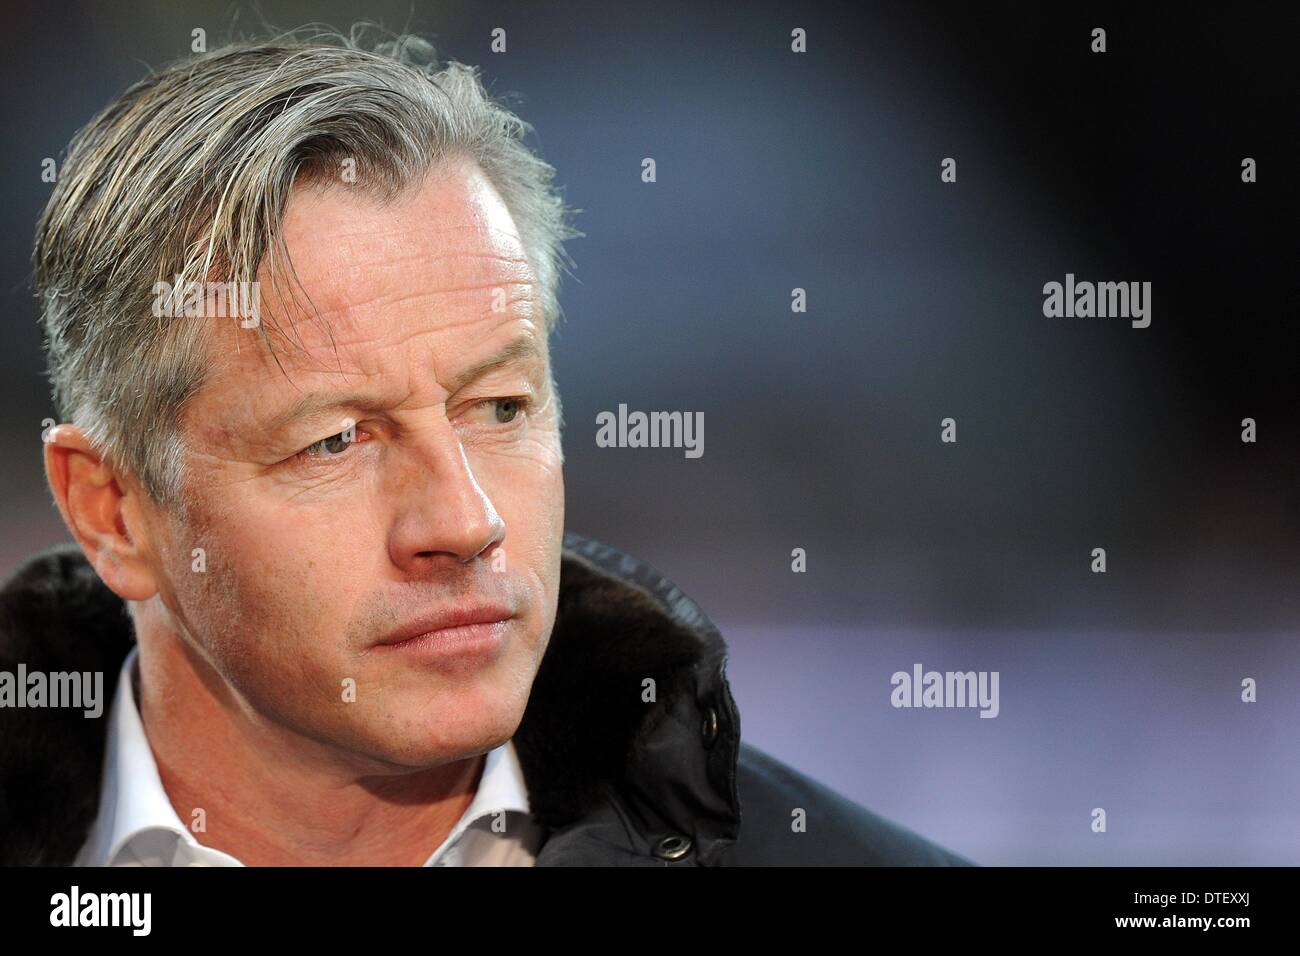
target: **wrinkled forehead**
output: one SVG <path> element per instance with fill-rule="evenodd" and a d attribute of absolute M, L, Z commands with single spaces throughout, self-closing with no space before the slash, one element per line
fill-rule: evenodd
<path fill-rule="evenodd" d="M 432 170 L 424 180 L 389 198 L 335 183 L 315 181 L 293 189 L 280 230 L 287 257 L 263 261 L 258 277 L 259 322 L 264 328 L 270 349 L 250 320 L 218 325 L 210 369 L 252 374 L 291 364 L 301 369 L 337 366 L 342 350 L 362 354 L 422 335 L 448 339 L 473 339 L 476 325 L 491 326 L 493 318 L 515 318 L 543 326 L 538 284 L 514 220 L 493 186 L 474 164 L 460 163 Z"/>

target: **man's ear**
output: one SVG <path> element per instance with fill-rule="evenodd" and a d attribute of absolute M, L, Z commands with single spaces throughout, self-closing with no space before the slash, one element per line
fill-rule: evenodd
<path fill-rule="evenodd" d="M 138 498 L 140 493 L 137 485 L 116 474 L 109 463 L 103 460 L 77 426 L 61 423 L 45 435 L 44 458 L 47 479 L 63 519 L 95 570 L 108 587 L 124 600 L 142 602 L 158 592 L 156 577 L 148 562 Z"/>

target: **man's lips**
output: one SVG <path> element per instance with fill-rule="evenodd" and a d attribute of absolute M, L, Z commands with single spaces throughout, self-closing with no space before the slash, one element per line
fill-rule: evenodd
<path fill-rule="evenodd" d="M 494 624 L 505 621 L 514 616 L 514 612 L 503 605 L 481 604 L 433 611 L 416 616 L 378 641 L 375 646 L 397 646 L 418 637 L 436 632 L 473 625 Z"/>

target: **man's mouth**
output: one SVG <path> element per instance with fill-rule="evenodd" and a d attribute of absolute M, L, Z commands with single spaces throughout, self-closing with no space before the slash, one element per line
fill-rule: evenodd
<path fill-rule="evenodd" d="M 383 650 L 421 649 L 441 653 L 464 652 L 487 652 L 501 643 L 509 620 L 514 617 L 515 612 L 504 605 L 483 604 L 435 610 L 418 615 L 385 636 L 374 647 Z"/>

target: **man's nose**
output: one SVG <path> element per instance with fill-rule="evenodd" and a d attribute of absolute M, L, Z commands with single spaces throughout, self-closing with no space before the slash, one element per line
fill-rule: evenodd
<path fill-rule="evenodd" d="M 421 433 L 404 448 L 399 473 L 389 475 L 385 490 L 398 509 L 389 539 L 392 562 L 405 570 L 419 571 L 434 563 L 469 562 L 504 538 L 505 523 L 478 482 L 463 447 L 451 424 L 445 421 Z"/>

